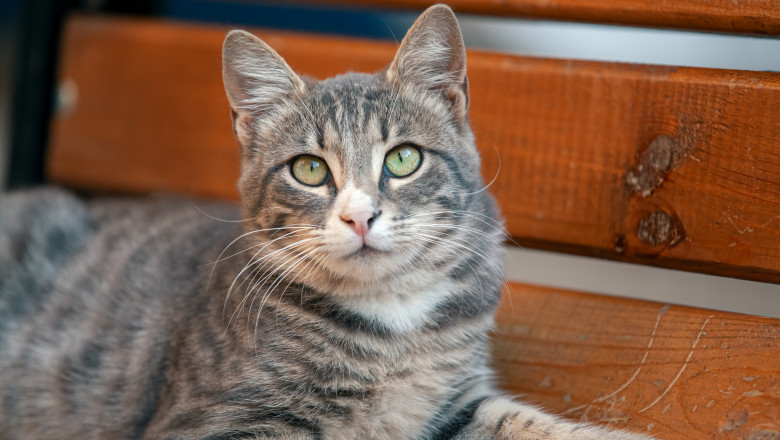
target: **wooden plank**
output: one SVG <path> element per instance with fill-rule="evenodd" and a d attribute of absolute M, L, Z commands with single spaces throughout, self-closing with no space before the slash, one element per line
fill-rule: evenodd
<path fill-rule="evenodd" d="M 469 67 L 474 74 L 472 120 L 485 163 L 484 174 L 490 178 L 498 162 L 493 148 L 498 148 L 503 168 L 492 188 L 504 211 L 509 231 L 523 244 L 553 249 L 572 250 L 609 258 L 777 282 L 780 261 L 780 156 L 776 147 L 780 134 L 780 73 L 666 67 L 519 58 L 482 54 L 471 57 Z"/>
<path fill-rule="evenodd" d="M 587 22 L 725 32 L 773 35 L 780 35 L 780 9 L 774 0 L 745 0 L 737 2 L 730 0 L 684 0 L 668 1 L 646 0 L 553 0 L 449 0 L 448 4 L 457 12 L 524 18 Z M 431 0 L 337 0 L 336 3 L 353 4 L 363 7 L 367 5 L 420 10 L 439 2 Z"/>
<path fill-rule="evenodd" d="M 527 58 L 470 51 L 471 120 L 482 152 L 486 182 L 495 177 L 500 157 L 501 170 L 491 189 L 502 206 L 510 233 L 521 244 L 636 262 L 780 283 L 780 189 L 780 158 L 776 140 L 780 138 L 780 73 L 666 67 Z M 157 190 L 185 192 L 203 196 L 236 198 L 234 184 L 238 171 L 238 150 L 230 127 L 228 105 L 221 86 L 219 58 L 224 29 L 139 20 L 80 17 L 69 22 L 65 38 L 61 77 L 80 91 L 73 109 L 56 116 L 48 171 L 52 180 L 81 187 L 137 192 Z M 350 70 L 380 70 L 393 56 L 395 45 L 380 42 L 266 32 L 259 32 L 296 70 L 319 78 Z"/>
<path fill-rule="evenodd" d="M 780 439 L 780 320 L 608 297 L 516 284 L 510 284 L 497 316 L 498 329 L 494 344 L 494 362 L 502 389 L 523 395 L 523 400 L 533 402 L 550 411 L 574 419 L 642 432 L 668 440 L 743 439 Z"/>

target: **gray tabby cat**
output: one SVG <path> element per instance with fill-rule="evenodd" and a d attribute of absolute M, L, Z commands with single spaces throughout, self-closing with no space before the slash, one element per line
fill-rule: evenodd
<path fill-rule="evenodd" d="M 297 76 L 276 52 L 248 32 L 231 31 L 223 45 L 224 81 L 242 154 L 241 221 L 219 221 L 214 218 L 240 218 L 233 206 L 200 204 L 210 217 L 186 202 L 171 200 L 83 200 L 54 189 L 6 195 L 0 203 L 0 439 L 606 439 L 646 439 L 562 420 L 499 394 L 491 383 L 487 338 L 501 289 L 502 233 L 493 199 L 483 189 L 479 160 L 467 119 L 468 98 L 465 51 L 457 21 L 449 8 L 435 5 L 423 14 L 408 33 L 388 69 L 373 75 L 352 73 L 319 82 Z"/>

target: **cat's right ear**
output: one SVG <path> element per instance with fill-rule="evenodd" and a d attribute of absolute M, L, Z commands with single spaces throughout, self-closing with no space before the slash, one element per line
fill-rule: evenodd
<path fill-rule="evenodd" d="M 304 93 L 305 83 L 293 71 L 280 55 L 259 38 L 245 31 L 235 30 L 228 33 L 223 44 L 222 59 L 223 82 L 232 111 L 234 130 L 243 146 L 251 137 L 252 122 L 261 119 L 287 100 Z"/>

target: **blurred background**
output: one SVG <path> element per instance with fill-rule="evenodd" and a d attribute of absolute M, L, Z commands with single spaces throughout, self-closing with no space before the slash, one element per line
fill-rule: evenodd
<path fill-rule="evenodd" d="M 64 17 L 73 12 L 123 14 L 187 21 L 217 23 L 226 30 L 237 27 L 273 28 L 399 41 L 417 16 L 417 11 L 370 10 L 357 7 L 326 6 L 316 3 L 166 0 L 154 1 L 69 0 L 55 1 L 27 0 L 1 0 L 0 5 L 0 163 L 0 184 L 4 189 L 43 183 L 42 166 L 47 144 L 49 120 L 58 98 L 55 82 L 58 50 Z M 780 39 L 739 37 L 722 34 L 499 18 L 459 14 L 466 44 L 471 48 L 533 56 L 653 64 L 780 71 Z M 507 258 L 508 278 L 526 282 L 740 312 L 780 317 L 780 286 L 568 256 L 526 249 L 512 249 Z"/>

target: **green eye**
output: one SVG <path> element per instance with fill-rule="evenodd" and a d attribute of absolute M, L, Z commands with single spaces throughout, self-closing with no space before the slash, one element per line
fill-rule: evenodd
<path fill-rule="evenodd" d="M 326 163 L 323 159 L 309 155 L 304 155 L 296 158 L 292 163 L 291 170 L 294 177 L 300 182 L 306 185 L 313 186 L 319 186 L 326 182 L 329 175 L 329 170 Z"/>
<path fill-rule="evenodd" d="M 391 150 L 385 157 L 385 169 L 392 177 L 404 177 L 410 175 L 419 168 L 421 161 L 421 153 L 419 149 L 410 145 L 401 145 Z"/>

